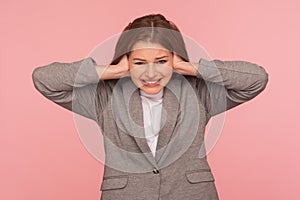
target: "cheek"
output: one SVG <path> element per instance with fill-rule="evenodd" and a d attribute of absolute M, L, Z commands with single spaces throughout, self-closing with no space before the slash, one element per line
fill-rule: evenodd
<path fill-rule="evenodd" d="M 133 80 L 137 79 L 139 77 L 138 72 L 137 74 L 135 70 L 130 70 L 130 75 Z"/>
<path fill-rule="evenodd" d="M 141 67 L 135 67 L 137 66 L 134 67 L 133 66 L 129 67 L 129 68 L 131 76 L 137 77 L 141 76 L 141 75 L 144 71 L 145 70 Z"/>
<path fill-rule="evenodd" d="M 169 66 L 165 66 L 161 67 L 160 72 L 162 74 L 167 77 L 170 76 L 171 76 L 173 70 L 172 66 L 168 65 Z"/>
<path fill-rule="evenodd" d="M 139 87 L 138 85 L 140 84 L 140 78 L 142 74 L 141 69 L 140 71 L 139 67 L 134 67 L 130 68 L 130 76 L 132 81 Z"/>

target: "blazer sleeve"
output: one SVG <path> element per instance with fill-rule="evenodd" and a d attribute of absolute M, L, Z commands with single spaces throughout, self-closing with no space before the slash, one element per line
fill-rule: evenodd
<path fill-rule="evenodd" d="M 209 60 L 201 58 L 199 62 L 198 69 L 198 74 L 197 76 L 198 80 L 197 87 L 198 91 L 201 95 L 201 97 L 204 101 L 204 104 L 210 116 L 216 115 L 232 108 L 239 105 L 252 99 L 264 90 L 267 84 L 268 80 L 268 74 L 264 68 L 254 63 L 249 62 L 245 61 L 224 61 L 216 59 L 214 60 Z"/>
<path fill-rule="evenodd" d="M 96 121 L 99 113 L 104 106 L 105 98 L 107 90 L 107 87 L 104 81 L 99 80 L 99 77 L 95 68 L 96 62 L 90 57 L 69 63 L 55 62 L 35 68 L 32 74 L 32 79 L 35 87 L 43 96 L 57 104 L 71 111 Z M 99 90 L 102 94 L 98 95 Z"/>

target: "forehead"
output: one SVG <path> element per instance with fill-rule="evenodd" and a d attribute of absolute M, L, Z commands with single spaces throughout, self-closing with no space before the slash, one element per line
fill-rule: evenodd
<path fill-rule="evenodd" d="M 157 43 L 153 43 L 149 42 L 139 41 L 134 45 L 130 54 L 130 55 L 134 57 L 139 56 L 149 57 L 152 56 L 167 56 L 171 54 L 171 52 L 167 49 L 165 48 L 161 45 Z"/>

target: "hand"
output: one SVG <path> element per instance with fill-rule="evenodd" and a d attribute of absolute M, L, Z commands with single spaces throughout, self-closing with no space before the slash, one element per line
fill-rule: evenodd
<path fill-rule="evenodd" d="M 117 65 L 113 65 L 110 67 L 114 70 L 112 70 L 118 78 L 121 78 L 129 75 L 129 67 L 127 55 L 124 55 L 121 59 Z"/>
<path fill-rule="evenodd" d="M 113 79 L 118 79 L 129 75 L 129 70 L 128 59 L 126 55 L 124 55 L 121 59 L 118 64 L 114 65 L 104 66 L 96 66 L 96 70 L 100 79 L 102 80 Z"/>
<path fill-rule="evenodd" d="M 185 75 L 197 76 L 198 71 L 197 70 L 198 63 L 195 63 L 193 64 L 189 62 L 184 61 L 182 58 L 175 53 L 174 52 L 173 59 L 173 68 L 176 72 L 180 74 Z"/>

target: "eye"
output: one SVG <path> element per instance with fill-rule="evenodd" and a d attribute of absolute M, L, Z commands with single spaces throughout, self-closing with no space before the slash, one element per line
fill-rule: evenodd
<path fill-rule="evenodd" d="M 158 62 L 159 64 L 163 64 L 167 62 L 167 60 L 159 60 Z"/>
<path fill-rule="evenodd" d="M 133 64 L 138 65 L 142 65 L 146 63 L 142 62 L 136 62 Z"/>

